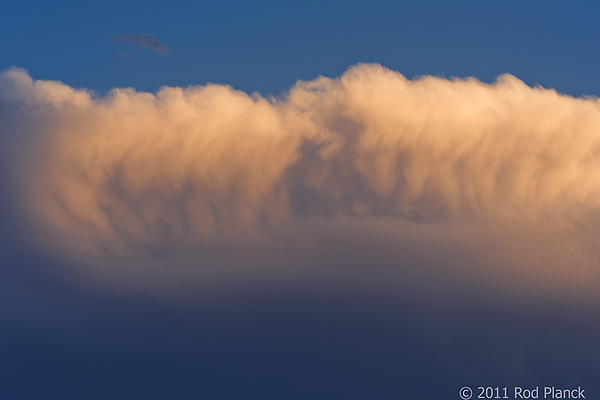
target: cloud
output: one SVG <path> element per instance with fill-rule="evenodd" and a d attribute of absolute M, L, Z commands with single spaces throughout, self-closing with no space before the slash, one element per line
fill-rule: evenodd
<path fill-rule="evenodd" d="M 136 44 L 141 47 L 150 49 L 158 52 L 165 57 L 168 50 L 166 46 L 162 44 L 155 39 L 147 35 L 124 35 L 115 37 L 116 40 L 121 41 L 132 41 Z"/>
<path fill-rule="evenodd" d="M 279 98 L 252 96 L 223 85 L 163 89 L 154 94 L 119 88 L 100 98 L 57 82 L 32 80 L 24 70 L 12 69 L 0 75 L 0 109 L 7 211 L 22 242 L 63 262 L 82 275 L 126 286 L 213 288 L 255 284 L 288 285 L 307 284 L 347 290 L 388 291 L 402 297 L 426 297 L 446 301 L 466 295 L 483 295 L 509 301 L 527 296 L 594 298 L 600 278 L 597 249 L 600 194 L 600 110 L 597 99 L 568 97 L 549 89 L 530 87 L 511 75 L 502 75 L 491 85 L 472 79 L 445 79 L 428 76 L 413 80 L 378 65 L 355 65 L 338 79 L 321 78 L 299 83 Z"/>

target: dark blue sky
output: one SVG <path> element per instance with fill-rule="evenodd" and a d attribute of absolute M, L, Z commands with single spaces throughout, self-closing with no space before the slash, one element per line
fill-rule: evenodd
<path fill-rule="evenodd" d="M 228 84 L 245 91 L 277 94 L 293 85 L 297 79 L 308 80 L 320 75 L 337 77 L 349 66 L 359 62 L 376 62 L 411 77 L 427 74 L 464 77 L 474 76 L 484 81 L 493 81 L 498 74 L 509 72 L 531 85 L 537 84 L 573 95 L 596 95 L 600 93 L 600 79 L 596 71 L 599 59 L 596 49 L 600 40 L 600 29 L 597 23 L 600 7 L 590 2 L 447 1 L 374 1 L 369 3 L 352 1 L 309 1 L 295 2 L 263 1 L 246 2 L 229 0 L 220 2 L 110 1 L 100 3 L 23 1 L 6 3 L 0 16 L 0 70 L 15 66 L 26 68 L 35 79 L 58 79 L 72 86 L 91 88 L 101 92 L 117 87 L 129 86 L 146 91 L 156 91 L 161 85 L 184 86 L 209 82 Z M 169 48 L 168 59 L 150 50 L 114 40 L 117 35 L 147 34 Z"/>

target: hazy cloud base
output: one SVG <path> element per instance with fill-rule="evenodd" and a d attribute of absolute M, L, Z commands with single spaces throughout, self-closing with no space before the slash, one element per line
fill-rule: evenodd
<path fill-rule="evenodd" d="M 413 81 L 378 65 L 356 65 L 338 79 L 321 78 L 296 84 L 286 95 L 268 99 L 219 85 L 164 88 L 155 94 L 116 88 L 103 98 L 54 81 L 33 81 L 24 70 L 13 69 L 0 74 L 0 123 L 6 210 L 20 242 L 45 254 L 94 281 L 159 290 L 190 288 L 201 292 L 248 285 L 303 285 L 364 291 L 388 290 L 400 296 L 453 300 L 466 290 L 510 301 L 526 297 L 594 299 L 599 280 L 598 209 L 600 198 L 600 109 L 597 100 L 572 98 L 541 87 L 531 88 L 511 75 L 501 75 L 493 85 L 470 79 L 445 79 L 427 76 Z"/>

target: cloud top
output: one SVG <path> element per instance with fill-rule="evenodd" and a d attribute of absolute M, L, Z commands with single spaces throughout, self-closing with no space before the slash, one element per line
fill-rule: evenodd
<path fill-rule="evenodd" d="M 336 80 L 322 77 L 295 85 L 284 97 L 267 99 L 220 85 L 162 89 L 155 94 L 117 88 L 101 99 L 57 82 L 32 80 L 24 70 L 14 69 L 0 74 L 0 106 L 3 148 L 10 209 L 23 240 L 57 257 L 108 276 L 128 275 L 128 279 L 143 280 L 154 274 L 188 282 L 300 279 L 409 288 L 413 286 L 442 292 L 452 282 L 481 282 L 504 293 L 510 290 L 589 293 L 599 279 L 597 246 L 600 196 L 600 108 L 597 100 L 572 98 L 541 87 L 532 88 L 510 75 L 502 75 L 491 85 L 472 79 L 445 79 L 428 76 L 413 80 L 378 65 L 356 65 Z"/>

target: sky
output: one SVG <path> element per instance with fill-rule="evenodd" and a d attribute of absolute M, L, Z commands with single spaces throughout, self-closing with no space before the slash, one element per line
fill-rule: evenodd
<path fill-rule="evenodd" d="M 241 2 L 232 0 L 209 4 L 194 2 L 16 2 L 4 6 L 0 18 L 0 399 L 459 399 L 462 387 L 507 388 L 508 398 L 515 398 L 514 388 L 585 389 L 586 398 L 598 398 L 600 322 L 597 317 L 599 299 L 600 122 L 597 6 L 590 3 L 486 1 L 444 2 Z"/>

